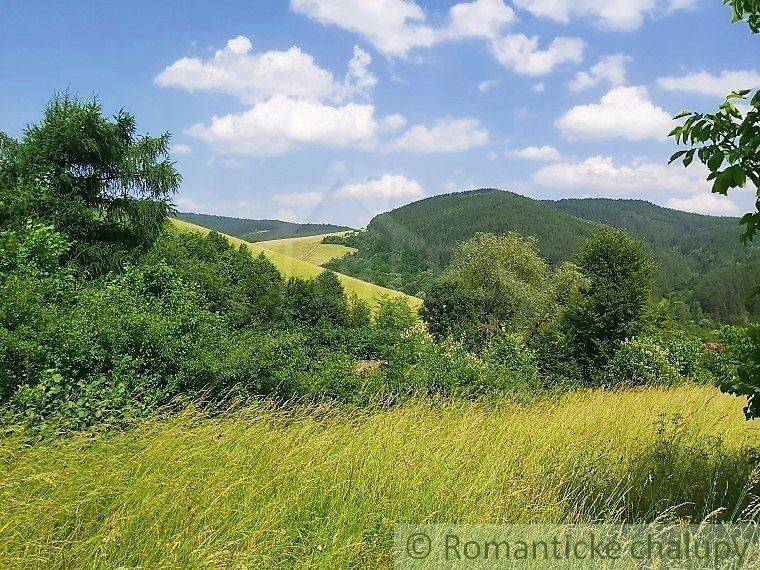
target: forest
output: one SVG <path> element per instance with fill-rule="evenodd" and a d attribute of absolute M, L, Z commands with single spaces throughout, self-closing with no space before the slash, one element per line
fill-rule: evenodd
<path fill-rule="evenodd" d="M 644 201 L 599 199 L 569 199 L 554 201 L 538 201 L 506 191 L 485 189 L 431 197 L 376 216 L 365 230 L 342 238 L 330 237 L 326 241 L 357 247 L 358 253 L 330 262 L 331 269 L 415 295 L 424 295 L 425 284 L 444 269 L 452 259 L 457 245 L 479 232 L 499 234 L 510 231 L 537 238 L 540 254 L 552 265 L 557 265 L 576 256 L 583 238 L 605 226 L 621 229 L 643 243 L 657 266 L 653 281 L 655 296 L 679 302 L 693 320 L 711 319 L 718 322 L 753 322 L 760 313 L 760 303 L 749 294 L 760 276 L 760 253 L 755 245 L 746 247 L 739 242 L 739 220 L 735 218 L 705 216 L 666 209 Z"/>

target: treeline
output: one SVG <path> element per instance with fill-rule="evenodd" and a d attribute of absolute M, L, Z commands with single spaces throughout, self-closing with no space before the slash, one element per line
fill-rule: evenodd
<path fill-rule="evenodd" d="M 253 242 L 287 238 L 304 237 L 351 230 L 351 228 L 331 224 L 295 223 L 277 220 L 235 218 L 224 216 L 194 213 L 177 213 L 176 217 L 181 220 L 199 225 L 229 235 Z"/>
<path fill-rule="evenodd" d="M 743 247 L 738 240 L 738 220 L 690 214 L 662 208 L 642 201 L 593 199 L 549 201 L 538 201 L 500 190 L 478 190 L 428 198 L 375 217 L 370 223 L 366 232 L 355 233 L 338 242 L 358 248 L 358 253 L 330 262 L 327 266 L 334 270 L 412 294 L 424 296 L 427 282 L 442 271 L 451 260 L 457 245 L 479 232 L 502 234 L 509 231 L 537 238 L 540 254 L 554 266 L 571 259 L 578 252 L 583 238 L 607 226 L 620 228 L 643 243 L 657 265 L 653 280 L 654 296 L 677 300 L 687 307 L 691 318 L 698 321 L 707 318 L 722 322 L 745 322 L 755 320 L 760 316 L 760 299 L 750 297 L 749 293 L 760 276 L 760 256 L 756 247 Z"/>

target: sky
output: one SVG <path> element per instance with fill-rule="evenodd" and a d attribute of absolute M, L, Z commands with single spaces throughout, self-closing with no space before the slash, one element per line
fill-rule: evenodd
<path fill-rule="evenodd" d="M 83 98 L 97 97 L 108 115 L 124 108 L 136 116 L 141 133 L 173 133 L 171 154 L 184 180 L 174 201 L 180 210 L 235 216 L 364 226 L 377 213 L 432 195 L 478 188 L 500 188 L 536 198 L 588 197 L 639 198 L 676 209 L 719 215 L 737 215 L 754 208 L 751 192 L 734 192 L 726 197 L 711 194 L 702 166 L 666 165 L 675 148 L 666 135 L 674 125 L 671 117 L 682 109 L 713 111 L 729 90 L 760 87 L 760 40 L 743 25 L 730 25 L 730 11 L 718 0 L 426 0 L 316 0 L 68 2 L 0 0 L 0 130 L 18 138 L 27 124 L 38 120 L 47 101 L 57 92 L 67 91 Z"/>

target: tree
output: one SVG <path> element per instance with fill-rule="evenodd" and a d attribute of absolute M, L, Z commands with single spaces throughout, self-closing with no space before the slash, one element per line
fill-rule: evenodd
<path fill-rule="evenodd" d="M 53 98 L 39 123 L 28 126 L 19 141 L 0 133 L 0 223 L 7 225 L 22 220 L 34 219 L 51 224 L 72 242 L 71 257 L 95 273 L 110 269 L 133 250 L 146 248 L 156 238 L 172 208 L 170 197 L 178 189 L 181 179 L 168 155 L 169 133 L 155 137 L 138 135 L 134 116 L 121 109 L 112 120 L 104 116 L 99 101 L 83 101 L 67 93 Z"/>
<path fill-rule="evenodd" d="M 563 318 L 563 327 L 567 334 L 572 353 L 579 364 L 587 381 L 610 360 L 622 341 L 633 336 L 638 330 L 646 303 L 651 294 L 653 265 L 643 247 L 620 230 L 604 230 L 585 240 L 576 263 L 588 281 L 588 286 L 579 299 L 566 308 Z"/>
<path fill-rule="evenodd" d="M 426 296 L 423 316 L 437 334 L 450 334 L 466 336 L 475 344 L 482 346 L 488 343 L 498 331 L 505 327 L 522 330 L 537 321 L 545 311 L 550 295 L 547 285 L 548 267 L 538 254 L 537 239 L 523 237 L 513 231 L 500 236 L 480 232 L 459 246 L 449 267 L 442 277 L 435 282 Z"/>
<path fill-rule="evenodd" d="M 696 157 L 710 169 L 708 179 L 713 181 L 712 192 L 726 195 L 730 188 L 744 188 L 749 180 L 755 187 L 756 200 L 754 211 L 748 212 L 740 219 L 745 231 L 739 238 L 746 244 L 753 239 L 760 225 L 760 90 L 742 89 L 731 92 L 716 113 L 704 114 L 685 110 L 675 116 L 674 120 L 685 119 L 684 123 L 674 128 L 670 134 L 677 142 L 692 147 L 685 150 L 678 150 L 670 159 L 671 163 L 680 158 L 687 168 Z M 721 384 L 721 389 L 731 394 L 748 397 L 748 404 L 744 411 L 748 418 L 760 416 L 760 333 L 755 326 L 750 329 L 750 335 L 757 348 L 750 353 L 747 363 L 739 368 L 736 380 Z M 753 34 L 760 33 L 760 0 L 724 0 L 732 9 L 734 23 L 746 21 Z M 739 100 L 749 100 L 749 107 L 744 112 L 734 103 Z M 760 287 L 755 287 L 753 295 L 760 293 Z"/>
<path fill-rule="evenodd" d="M 755 211 L 745 214 L 740 223 L 746 227 L 741 239 L 745 242 L 752 240 L 760 224 L 760 91 L 756 91 L 750 101 L 748 111 L 744 114 L 734 102 L 748 99 L 750 89 L 731 92 L 716 113 L 701 113 L 682 111 L 673 119 L 686 119 L 683 124 L 674 128 L 670 134 L 678 143 L 687 145 L 692 148 L 677 151 L 670 159 L 671 163 L 680 158 L 685 166 L 689 166 L 695 157 L 707 166 L 710 171 L 707 179 L 713 181 L 712 192 L 724 195 L 732 188 L 744 188 L 749 180 L 754 186 L 758 198 Z"/>

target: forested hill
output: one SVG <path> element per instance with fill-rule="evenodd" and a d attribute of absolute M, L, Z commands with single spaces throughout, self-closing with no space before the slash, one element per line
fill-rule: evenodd
<path fill-rule="evenodd" d="M 690 214 L 664 208 L 640 200 L 573 199 L 554 201 L 539 201 L 502 190 L 482 189 L 427 198 L 377 216 L 370 222 L 367 231 L 350 237 L 347 244 L 359 249 L 358 253 L 327 264 L 330 268 L 389 287 L 415 294 L 424 293 L 426 282 L 448 264 L 457 244 L 478 232 L 502 233 L 512 231 L 537 238 L 542 256 L 552 263 L 572 258 L 584 236 L 595 231 L 605 224 L 625 229 L 629 234 L 645 243 L 660 267 L 655 286 L 658 295 L 675 293 L 689 305 L 695 318 L 700 318 L 702 312 L 721 320 L 741 320 L 749 316 L 760 317 L 760 302 L 747 300 L 748 291 L 760 280 L 760 254 L 756 246 L 747 248 L 738 243 L 739 228 L 737 219 Z"/>
<path fill-rule="evenodd" d="M 189 213 L 179 213 L 176 217 L 181 220 L 211 229 L 249 241 L 254 242 L 285 238 L 303 237 L 350 230 L 351 228 L 329 224 L 302 224 L 276 220 L 265 220 L 245 219 L 205 214 Z"/>

